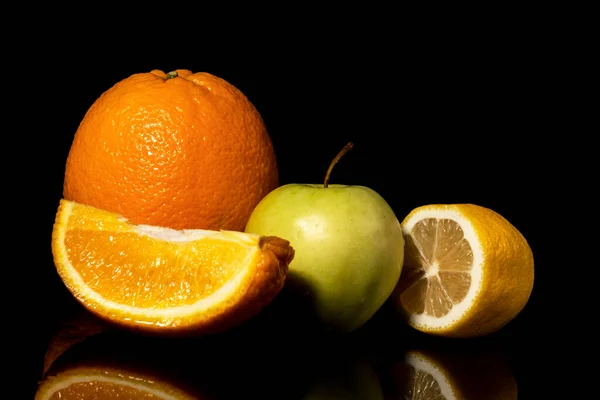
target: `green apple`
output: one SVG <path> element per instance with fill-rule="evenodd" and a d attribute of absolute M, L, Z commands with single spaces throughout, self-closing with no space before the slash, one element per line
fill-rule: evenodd
<path fill-rule="evenodd" d="M 350 332 L 364 325 L 381 307 L 392 293 L 401 274 L 404 256 L 404 242 L 400 223 L 390 206 L 383 197 L 370 188 L 358 185 L 328 184 L 331 169 L 343 154 L 353 146 L 350 142 L 336 157 L 329 166 L 324 184 L 288 184 L 278 187 L 263 198 L 252 212 L 245 230 L 249 232 L 282 237 L 290 241 L 295 250 L 294 260 L 290 263 L 285 288 L 291 286 L 300 287 L 311 300 L 313 310 L 321 324 L 330 330 Z"/>

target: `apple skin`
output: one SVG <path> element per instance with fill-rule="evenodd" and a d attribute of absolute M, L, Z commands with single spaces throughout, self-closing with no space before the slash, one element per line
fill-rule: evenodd
<path fill-rule="evenodd" d="M 277 188 L 265 196 L 254 209 L 246 226 L 245 232 L 279 236 L 290 241 L 295 250 L 295 258 L 290 264 L 284 288 L 291 286 L 302 289 L 310 299 L 318 320 L 326 329 L 350 333 L 365 324 L 381 307 L 392 293 L 401 274 L 404 258 L 404 241 L 400 223 L 388 203 L 375 191 L 365 186 L 332 184 L 327 186 L 314 184 L 287 184 Z"/>

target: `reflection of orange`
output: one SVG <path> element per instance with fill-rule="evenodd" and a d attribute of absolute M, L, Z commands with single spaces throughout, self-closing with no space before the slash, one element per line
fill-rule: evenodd
<path fill-rule="evenodd" d="M 48 343 L 46 354 L 47 367 L 39 381 L 35 399 L 63 400 L 88 399 L 186 399 L 206 400 L 214 398 L 211 378 L 207 378 L 213 364 L 205 354 L 210 351 L 203 349 L 201 339 L 193 344 L 185 340 L 158 338 L 128 334 L 124 331 L 110 329 L 90 314 L 82 310 L 78 312 L 65 314 Z M 100 325 L 107 327 L 103 332 L 97 332 Z"/>
<path fill-rule="evenodd" d="M 132 370 L 99 366 L 84 366 L 67 369 L 55 375 L 49 376 L 39 385 L 34 400 L 75 399 L 115 399 L 120 398 L 133 400 L 138 399 L 151 399 L 198 400 L 199 397 L 180 388 L 169 381 Z"/>
<path fill-rule="evenodd" d="M 268 237 L 235 231 L 183 230 L 132 224 L 117 214 L 62 199 L 60 203 L 52 236 L 52 250 L 56 267 L 61 278 L 74 296 L 93 313 L 122 326 L 155 333 L 193 333 L 221 331 L 243 322 L 256 314 L 270 302 L 283 286 L 290 262 L 295 254 L 288 241 L 275 237 Z"/>
<path fill-rule="evenodd" d="M 89 109 L 78 127 L 67 159 L 64 186 L 64 198 L 119 213 L 135 223 L 170 227 L 177 229 L 189 228 L 243 230 L 250 213 L 261 198 L 278 185 L 278 175 L 274 151 L 263 120 L 253 105 L 236 87 L 222 79 L 207 73 L 193 73 L 187 70 L 177 70 L 168 74 L 155 70 L 148 73 L 138 73 L 120 81 L 100 96 Z"/>

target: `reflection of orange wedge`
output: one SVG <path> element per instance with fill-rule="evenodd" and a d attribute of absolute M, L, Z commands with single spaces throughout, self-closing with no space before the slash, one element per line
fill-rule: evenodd
<path fill-rule="evenodd" d="M 215 332 L 237 325 L 255 315 L 271 301 L 282 287 L 294 252 L 288 241 L 278 238 L 231 231 L 182 230 L 132 224 L 117 214 L 70 201 L 61 200 L 53 229 L 52 248 L 55 264 L 60 276 L 73 295 L 92 312 L 119 325 L 148 332 L 161 333 Z"/>
<path fill-rule="evenodd" d="M 310 355 L 288 346 L 290 338 L 284 338 L 265 332 L 252 333 L 243 329 L 234 329 L 221 334 L 187 338 L 156 337 L 151 335 L 140 335 L 119 329 L 110 329 L 100 332 L 89 329 L 90 319 L 77 317 L 63 323 L 68 329 L 59 328 L 50 340 L 46 354 L 53 360 L 38 386 L 37 399 L 181 399 L 243 399 L 248 398 L 271 399 L 289 399 L 305 386 L 307 372 L 321 354 Z M 96 388 L 98 397 L 89 396 L 89 388 Z M 71 346 L 66 346 L 65 339 L 75 339 Z"/>
<path fill-rule="evenodd" d="M 394 365 L 391 379 L 396 383 L 398 393 L 394 394 L 397 398 L 419 400 L 517 400 L 517 384 L 514 376 L 506 360 L 501 354 L 493 352 L 454 354 L 443 354 L 420 350 L 411 350 L 406 353 L 403 361 Z"/>
<path fill-rule="evenodd" d="M 199 399 L 201 398 L 157 377 L 131 370 L 97 365 L 99 366 L 76 367 L 63 371 L 55 375 L 47 377 L 39 386 L 35 396 L 35 400 L 73 399 L 153 399 L 186 400 Z"/>
<path fill-rule="evenodd" d="M 56 400 L 61 399 L 198 399 L 206 399 L 205 388 L 168 370 L 174 366 L 155 349 L 142 345 L 143 352 L 136 350 L 133 342 L 141 344 L 143 338 L 118 330 L 112 329 L 86 311 L 71 316 L 60 323 L 57 330 L 49 340 L 44 363 L 44 374 L 36 392 L 35 400 L 42 399 Z"/>
<path fill-rule="evenodd" d="M 48 343 L 48 348 L 45 354 L 44 361 L 43 372 L 44 376 L 48 371 L 53 363 L 64 353 L 74 346 L 88 338 L 102 333 L 108 331 L 110 327 L 102 320 L 97 318 L 92 314 L 84 310 L 79 312 L 68 319 L 61 321 L 56 332 L 50 339 Z"/>

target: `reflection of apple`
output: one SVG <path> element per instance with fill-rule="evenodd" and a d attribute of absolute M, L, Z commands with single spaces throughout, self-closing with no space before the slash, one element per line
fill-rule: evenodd
<path fill-rule="evenodd" d="M 404 242 L 399 221 L 388 203 L 376 191 L 363 186 L 329 185 L 328 180 L 332 167 L 346 151 L 352 147 L 351 142 L 333 161 L 327 172 L 324 184 L 287 184 L 276 189 L 265 196 L 252 213 L 246 227 L 247 232 L 274 235 L 285 238 L 293 244 L 296 258 L 290 263 L 286 286 L 300 287 L 309 298 L 319 319 L 325 326 L 334 330 L 348 332 L 356 329 L 368 321 L 385 302 L 395 287 L 402 269 L 404 254 Z"/>
<path fill-rule="evenodd" d="M 321 366 L 314 379 L 309 385 L 308 389 L 302 398 L 304 400 L 383 400 L 384 396 L 380 380 L 378 376 L 369 363 L 363 362 L 343 362 L 339 361 L 331 365 L 326 364 Z"/>

